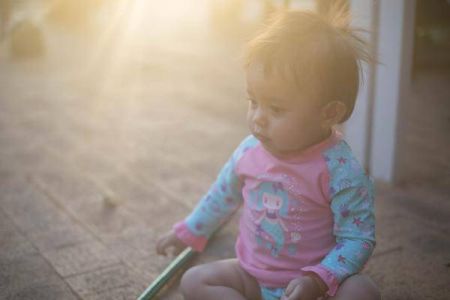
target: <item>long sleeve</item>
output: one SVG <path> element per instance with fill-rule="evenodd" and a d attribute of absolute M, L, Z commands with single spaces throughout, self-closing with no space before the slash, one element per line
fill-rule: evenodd
<path fill-rule="evenodd" d="M 212 185 L 206 195 L 202 198 L 188 217 L 174 226 L 175 232 L 180 239 L 197 251 L 202 251 L 206 245 L 208 239 L 215 230 L 227 220 L 239 207 L 242 203 L 243 199 L 241 190 L 242 184 L 235 170 L 236 165 L 243 154 L 249 149 L 256 144 L 257 140 L 254 137 L 250 136 L 243 141 L 233 153 L 229 160 L 225 164 L 221 170 L 216 180 Z"/>
<path fill-rule="evenodd" d="M 330 174 L 330 184 L 331 208 L 334 218 L 334 224 L 333 233 L 336 238 L 336 246 L 325 257 L 318 265 L 304 268 L 301 270 L 314 272 L 320 276 L 328 286 L 328 295 L 334 295 L 341 282 L 348 277 L 361 271 L 371 255 L 375 246 L 374 190 L 372 181 L 363 171 L 355 159 L 351 157 L 343 151 L 337 151 L 337 153 L 329 153 L 326 159 L 331 171 Z"/>

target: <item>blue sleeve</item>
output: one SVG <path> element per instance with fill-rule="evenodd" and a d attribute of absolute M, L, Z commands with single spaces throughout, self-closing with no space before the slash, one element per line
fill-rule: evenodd
<path fill-rule="evenodd" d="M 367 176 L 362 168 L 353 156 L 349 147 L 345 142 L 342 142 L 326 153 L 325 158 L 327 162 L 330 178 L 329 192 L 331 199 L 331 208 L 334 218 L 334 227 L 333 232 L 336 238 L 337 244 L 321 262 L 321 266 L 330 272 L 337 285 L 350 275 L 360 272 L 372 253 L 375 246 L 374 190 L 372 180 Z"/>
<path fill-rule="evenodd" d="M 206 195 L 201 199 L 192 212 L 185 220 L 185 224 L 190 233 L 198 237 L 209 238 L 210 235 L 234 213 L 243 201 L 242 194 L 242 184 L 235 171 L 236 166 L 239 160 L 246 151 L 254 146 L 258 142 L 253 136 L 249 136 L 242 142 L 222 168 L 216 180 L 212 185 Z"/>

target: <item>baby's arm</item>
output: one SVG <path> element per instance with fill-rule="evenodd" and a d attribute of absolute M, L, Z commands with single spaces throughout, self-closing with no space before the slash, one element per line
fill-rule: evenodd
<path fill-rule="evenodd" d="M 375 223 L 373 201 L 373 188 L 371 180 L 364 175 L 362 175 L 352 180 L 352 185 L 341 190 L 334 194 L 332 198 L 331 207 L 334 217 L 334 232 L 337 244 L 333 250 L 318 265 L 304 268 L 301 270 L 315 272 L 328 285 L 328 295 L 334 295 L 341 282 L 349 276 L 359 272 L 363 267 L 371 255 L 375 245 Z"/>
<path fill-rule="evenodd" d="M 223 167 L 218 176 L 216 181 L 210 188 L 207 194 L 202 198 L 189 216 L 184 221 L 177 223 L 174 227 L 176 236 L 187 245 L 191 246 L 194 250 L 201 251 L 203 250 L 208 239 L 214 231 L 232 215 L 242 203 L 242 184 L 237 176 L 235 168 L 237 163 L 242 156 L 250 147 L 254 145 L 256 140 L 252 137 L 247 137 L 239 146 L 228 161 Z"/>

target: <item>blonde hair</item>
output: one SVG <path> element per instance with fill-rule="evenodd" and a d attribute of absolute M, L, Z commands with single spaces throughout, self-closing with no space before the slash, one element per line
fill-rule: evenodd
<path fill-rule="evenodd" d="M 350 27 L 350 15 L 346 9 L 335 7 L 330 10 L 326 16 L 307 11 L 284 11 L 277 13 L 264 30 L 248 43 L 245 52 L 244 63 L 246 68 L 255 63 L 263 64 L 265 75 L 276 75 L 283 76 L 285 80 L 292 82 L 308 97 L 312 97 L 317 101 L 321 101 L 325 104 L 332 101 L 340 101 L 347 106 L 347 114 L 342 118 L 341 123 L 349 118 L 353 110 L 359 88 L 361 67 L 361 61 L 372 62 L 365 43 L 357 34 L 359 30 Z"/>

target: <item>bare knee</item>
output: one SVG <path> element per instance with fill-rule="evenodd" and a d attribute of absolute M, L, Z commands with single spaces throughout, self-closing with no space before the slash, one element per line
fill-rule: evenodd
<path fill-rule="evenodd" d="M 205 274 L 203 271 L 203 266 L 199 265 L 201 266 L 196 266 L 189 269 L 184 273 L 181 279 L 180 284 L 180 288 L 181 292 L 186 299 L 196 299 L 196 293 L 201 287 L 203 285 Z"/>
<path fill-rule="evenodd" d="M 345 299 L 354 299 L 381 300 L 381 295 L 380 290 L 370 277 L 363 275 L 358 274 L 350 277 L 343 282 L 338 291 L 335 297 L 331 298 L 334 300 Z"/>

